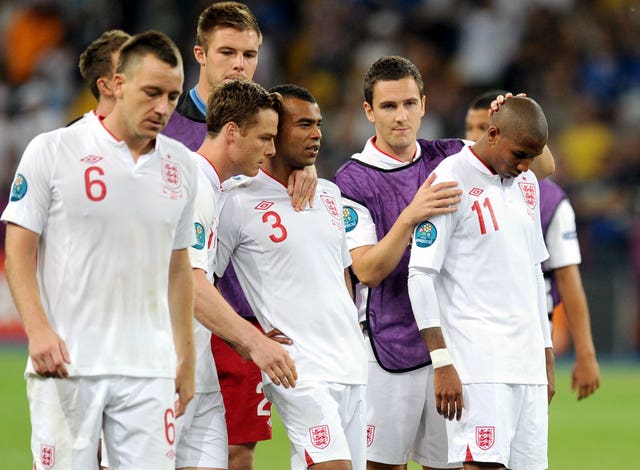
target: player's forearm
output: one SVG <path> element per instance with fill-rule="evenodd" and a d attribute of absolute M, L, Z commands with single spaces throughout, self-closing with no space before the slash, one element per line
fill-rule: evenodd
<path fill-rule="evenodd" d="M 169 289 L 168 296 L 170 315 L 174 339 L 174 343 L 179 362 L 185 364 L 195 364 L 195 346 L 193 324 L 194 287 L 189 258 L 187 249 L 173 251 L 171 258 L 169 277 Z"/>
<path fill-rule="evenodd" d="M 536 285 L 537 305 L 539 320 L 543 337 L 543 343 L 545 348 L 552 348 L 551 332 L 548 318 L 545 286 L 544 277 L 539 263 L 533 266 Z"/>
<path fill-rule="evenodd" d="M 39 288 L 36 275 L 37 267 L 37 255 L 38 235 L 14 224 L 7 225 L 5 249 L 6 248 L 5 268 L 8 282 L 12 297 L 22 319 L 27 337 L 35 330 L 44 327 L 51 327 L 42 306 Z"/>
<path fill-rule="evenodd" d="M 584 358 L 595 357 L 595 348 L 593 342 L 587 298 L 583 288 L 578 265 L 565 266 L 554 271 L 560 296 L 562 300 L 570 332 L 574 345 L 576 356 L 580 358 Z"/>
<path fill-rule="evenodd" d="M 401 216 L 396 221 L 387 234 L 375 245 L 359 247 L 351 250 L 351 254 L 353 263 L 352 267 L 360 282 L 371 288 L 377 287 L 396 268 L 403 256 L 411 239 L 412 232 L 415 226 Z"/>
<path fill-rule="evenodd" d="M 257 339 L 262 333 L 253 325 L 237 314 L 215 286 L 211 284 L 202 270 L 194 268 L 193 272 L 195 287 L 195 318 L 206 328 L 237 347 L 247 351 L 251 351 L 251 346 L 255 344 Z"/>

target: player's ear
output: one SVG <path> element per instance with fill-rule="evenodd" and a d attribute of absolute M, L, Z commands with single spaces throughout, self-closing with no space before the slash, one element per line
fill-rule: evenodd
<path fill-rule="evenodd" d="M 487 130 L 487 138 L 489 143 L 494 144 L 499 140 L 500 134 L 500 129 L 493 125 L 491 125 Z"/>
<path fill-rule="evenodd" d="M 117 98 L 122 98 L 122 90 L 123 86 L 126 81 L 126 77 L 120 73 L 116 73 L 113 78 L 111 82 L 111 90 L 113 95 Z"/>
<path fill-rule="evenodd" d="M 366 101 L 364 101 L 363 104 L 363 108 L 365 112 L 365 114 L 367 118 L 371 123 L 375 123 L 375 119 L 373 113 L 373 109 L 371 105 Z"/>
<path fill-rule="evenodd" d="M 234 122 L 228 122 L 224 127 L 224 132 L 226 140 L 231 143 L 236 141 L 235 140 L 240 136 L 240 129 L 238 125 Z"/>
<path fill-rule="evenodd" d="M 193 49 L 194 56 L 197 62 L 202 66 L 206 65 L 206 53 L 202 46 L 196 45 L 195 45 Z"/>
<path fill-rule="evenodd" d="M 105 77 L 101 77 L 96 80 L 96 84 L 99 91 L 100 95 L 111 96 L 113 95 L 113 89 L 111 80 Z"/>

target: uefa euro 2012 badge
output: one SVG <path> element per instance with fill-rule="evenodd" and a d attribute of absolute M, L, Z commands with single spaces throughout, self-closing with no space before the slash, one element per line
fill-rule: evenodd
<path fill-rule="evenodd" d="M 417 247 L 421 248 L 425 248 L 430 246 L 436 241 L 437 235 L 437 230 L 433 224 L 428 221 L 424 221 L 417 226 L 414 236 Z"/>
<path fill-rule="evenodd" d="M 201 223 L 197 222 L 195 222 L 195 230 L 196 242 L 192 247 L 197 250 L 201 250 L 204 249 L 205 245 L 205 231 L 204 227 Z"/>
<path fill-rule="evenodd" d="M 10 201 L 19 201 L 26 195 L 28 186 L 26 178 L 22 174 L 17 174 L 13 182 L 10 195 Z"/>
<path fill-rule="evenodd" d="M 356 212 L 353 208 L 348 206 L 343 206 L 343 221 L 346 232 L 350 232 L 357 226 L 358 220 L 358 216 Z"/>

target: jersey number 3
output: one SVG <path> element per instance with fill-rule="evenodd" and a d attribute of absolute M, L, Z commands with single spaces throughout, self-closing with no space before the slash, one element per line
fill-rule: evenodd
<path fill-rule="evenodd" d="M 99 176 L 104 176 L 104 171 L 100 167 L 92 166 L 86 169 L 84 173 L 85 191 L 88 198 L 92 201 L 97 202 L 102 200 L 106 197 L 107 191 L 106 184 L 101 180 L 97 178 L 95 174 Z"/>
<path fill-rule="evenodd" d="M 274 229 L 274 233 L 269 234 L 269 239 L 275 243 L 279 243 L 283 241 L 287 238 L 288 233 L 285 227 L 281 222 L 281 218 L 278 213 L 273 211 L 269 211 L 262 214 L 262 219 L 263 223 L 271 224 L 270 226 Z"/>

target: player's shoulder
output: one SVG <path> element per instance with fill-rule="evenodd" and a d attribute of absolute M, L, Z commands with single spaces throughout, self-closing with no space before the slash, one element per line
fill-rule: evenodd
<path fill-rule="evenodd" d="M 158 150 L 162 153 L 169 153 L 171 156 L 179 159 L 190 165 L 196 166 L 196 160 L 193 151 L 179 141 L 163 134 L 158 134 L 156 138 Z"/>
<path fill-rule="evenodd" d="M 73 128 L 63 127 L 41 133 L 32 138 L 29 144 L 29 148 L 34 146 L 49 148 L 56 145 L 67 136 L 81 136 L 85 134 L 82 130 L 82 126 L 76 126 L 79 128 Z"/>
<path fill-rule="evenodd" d="M 323 178 L 319 178 L 318 181 L 318 190 L 320 190 L 334 193 L 338 195 L 340 194 L 340 188 L 333 182 Z"/>
<path fill-rule="evenodd" d="M 432 140 L 422 139 L 417 139 L 418 144 L 421 148 L 423 156 L 430 157 L 438 157 L 436 156 L 448 157 L 456 154 L 462 150 L 467 145 L 471 143 L 462 139 L 452 138 L 445 139 L 436 139 Z"/>

